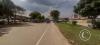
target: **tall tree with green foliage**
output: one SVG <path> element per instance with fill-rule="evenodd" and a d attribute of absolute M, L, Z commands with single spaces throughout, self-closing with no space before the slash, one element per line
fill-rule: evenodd
<path fill-rule="evenodd" d="M 42 16 L 40 12 L 34 11 L 36 12 L 33 12 L 29 15 L 32 20 L 39 20 L 37 21 L 42 22 L 45 18 L 46 17 Z"/>
<path fill-rule="evenodd" d="M 59 19 L 60 12 L 57 10 L 52 10 L 50 14 L 54 21 L 57 22 Z"/>
<path fill-rule="evenodd" d="M 75 13 L 80 15 L 84 17 L 89 17 L 87 18 L 92 19 L 92 23 L 94 27 L 96 25 L 94 25 L 96 17 L 99 15 L 100 15 L 100 0 L 80 0 L 78 4 L 74 7 L 74 11 Z"/>
<path fill-rule="evenodd" d="M 11 0 L 1 0 L 0 3 L 0 17 L 5 18 L 7 18 L 9 24 L 9 21 L 12 16 L 13 17 L 15 18 L 16 13 L 23 12 L 24 10 L 24 9 L 20 7 L 15 5 Z"/>
<path fill-rule="evenodd" d="M 31 15 L 29 15 L 31 19 L 37 19 L 40 15 L 41 17 L 41 13 L 36 11 L 31 13 L 29 14 Z"/>

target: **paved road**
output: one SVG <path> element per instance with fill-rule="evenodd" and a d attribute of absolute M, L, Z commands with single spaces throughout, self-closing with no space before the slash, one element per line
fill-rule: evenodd
<path fill-rule="evenodd" d="M 24 26 L 10 27 L 10 32 L 9 33 L 4 35 L 1 37 L 0 38 L 0 45 L 70 45 L 68 42 L 62 35 L 59 31 L 58 29 L 54 24 L 54 23 L 47 24 L 45 23 L 38 24 L 28 23 L 28 24 Z"/>

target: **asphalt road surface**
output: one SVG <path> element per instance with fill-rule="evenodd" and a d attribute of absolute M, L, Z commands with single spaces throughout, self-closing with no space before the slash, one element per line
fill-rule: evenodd
<path fill-rule="evenodd" d="M 10 29 L 9 33 L 4 35 L 0 37 L 0 45 L 70 45 L 67 40 L 68 39 L 63 38 L 65 37 L 63 36 L 55 25 L 54 23 L 46 24 L 48 23 L 37 23 L 39 24 L 33 23 L 28 23 L 27 25 L 23 26 L 18 26 L 10 27 L 9 31 Z"/>

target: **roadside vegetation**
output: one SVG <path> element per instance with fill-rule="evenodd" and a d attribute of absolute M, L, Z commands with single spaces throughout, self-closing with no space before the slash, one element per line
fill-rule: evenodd
<path fill-rule="evenodd" d="M 50 20 L 50 18 L 48 17 L 43 16 L 45 15 L 41 15 L 43 14 L 37 11 L 34 11 L 29 14 L 31 22 L 39 23 L 44 22 L 49 22 Z M 60 14 L 61 13 L 57 10 L 52 10 L 50 13 L 50 17 L 52 17 L 52 21 L 57 22 L 58 22 Z M 68 20 L 67 18 L 66 20 Z"/>
<path fill-rule="evenodd" d="M 90 20 L 91 25 L 87 27 L 90 27 L 88 28 L 83 26 L 77 25 L 78 21 L 77 23 L 73 18 L 72 23 L 73 24 L 63 22 L 57 23 L 56 24 L 59 28 L 62 33 L 69 41 L 71 43 L 74 45 L 100 45 L 100 21 L 99 21 L 97 19 L 98 16 L 100 16 L 100 0 L 80 0 L 77 4 L 76 6 L 75 4 L 74 10 L 74 14 L 77 15 L 81 15 L 79 16 L 84 17 L 88 20 Z M 80 39 L 79 34 L 81 30 L 84 30 L 82 29 L 86 29 L 90 31 L 91 31 L 91 37 L 88 41 L 84 41 Z"/>
<path fill-rule="evenodd" d="M 44 22 L 45 18 L 45 16 L 43 15 L 40 14 L 42 13 L 35 11 L 31 13 L 30 12 L 30 16 L 29 14 L 31 21 L 32 22 L 36 22 L 37 23 Z"/>
<path fill-rule="evenodd" d="M 57 10 L 52 10 L 50 13 L 50 15 L 52 18 L 54 22 L 58 22 L 60 14 L 61 13 Z"/>
<path fill-rule="evenodd" d="M 88 17 L 86 18 L 91 19 L 92 27 L 93 29 L 94 27 L 94 29 L 98 27 L 98 26 L 99 25 L 95 24 L 99 22 L 96 22 L 96 18 L 100 15 L 100 0 L 80 0 L 77 4 L 76 6 L 75 4 L 74 11 L 75 15 L 81 15 L 83 17 Z"/>
<path fill-rule="evenodd" d="M 11 22 L 16 23 L 16 16 L 17 14 L 21 14 L 24 13 L 22 12 L 26 10 L 16 5 L 10 0 L 1 0 L 0 3 L 0 25 L 6 24 L 5 23 L 10 24 L 13 23 Z"/>
<path fill-rule="evenodd" d="M 79 25 L 75 25 L 67 23 L 62 23 L 64 22 L 60 23 L 56 23 L 56 24 L 59 28 L 63 35 L 68 39 L 71 44 L 76 45 L 100 45 L 100 30 L 98 29 L 92 29 L 84 27 Z M 89 29 L 87 30 L 91 31 L 91 36 L 90 40 L 86 41 L 82 41 L 79 37 L 79 34 L 81 30 L 83 30 L 84 29 Z"/>

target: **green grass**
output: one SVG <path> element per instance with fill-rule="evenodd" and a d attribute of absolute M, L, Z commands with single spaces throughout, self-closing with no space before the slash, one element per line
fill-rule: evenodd
<path fill-rule="evenodd" d="M 62 33 L 69 41 L 71 43 L 74 45 L 100 45 L 100 30 L 97 30 L 91 29 L 77 25 L 76 26 L 71 24 L 63 23 L 59 23 L 55 24 L 57 25 Z M 91 31 L 91 36 L 90 40 L 86 41 L 82 41 L 79 37 L 79 34 L 81 30 L 83 30 L 84 29 L 89 29 L 87 30 Z"/>

